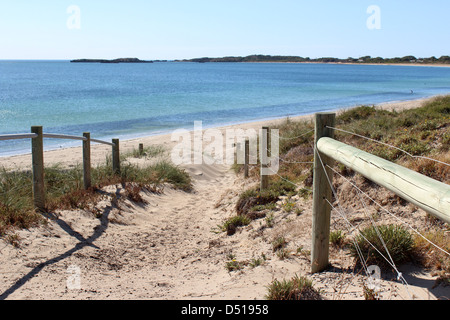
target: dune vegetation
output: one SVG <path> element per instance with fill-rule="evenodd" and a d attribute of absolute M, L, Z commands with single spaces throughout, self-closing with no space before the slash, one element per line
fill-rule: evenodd
<path fill-rule="evenodd" d="M 450 185 L 450 106 L 450 96 L 436 98 L 419 108 L 396 111 L 391 111 L 373 106 L 363 106 L 342 111 L 337 115 L 335 127 L 345 131 L 334 131 L 336 139 Z M 312 196 L 312 177 L 313 173 L 311 163 L 314 158 L 313 146 L 314 134 L 314 124 L 310 121 L 297 122 L 287 119 L 284 123 L 274 128 L 279 129 L 280 141 L 280 168 L 277 175 L 271 176 L 268 189 L 260 193 L 259 188 L 248 189 L 242 193 L 236 205 L 236 216 L 225 222 L 227 232 L 232 235 L 240 225 L 232 225 L 236 221 L 246 221 L 245 226 L 254 220 L 273 216 L 273 212 L 285 209 L 280 207 L 279 196 L 284 194 L 299 195 L 304 199 Z M 383 223 L 382 219 L 377 219 L 377 229 L 370 225 L 361 229 L 360 234 L 351 238 L 347 236 L 344 230 L 332 230 L 330 238 L 331 245 L 352 255 L 356 264 L 361 263 L 355 245 L 357 244 L 364 257 L 380 265 L 387 264 L 365 240 L 369 238 L 381 252 L 385 252 L 379 238 L 380 232 L 396 264 L 411 261 L 419 261 L 423 265 L 436 271 L 440 280 L 448 284 L 450 280 L 450 257 L 424 239 L 429 240 L 444 250 L 450 252 L 449 225 L 427 214 L 427 230 L 418 230 L 422 236 L 412 233 L 409 229 L 397 224 Z M 335 174 L 334 187 L 338 189 L 344 178 L 360 179 L 362 191 L 375 190 L 371 194 L 378 202 L 389 207 L 400 207 L 402 211 L 408 210 L 406 201 L 396 196 L 380 192 L 375 184 L 337 162 L 333 167 L 339 175 Z M 354 205 L 358 200 L 349 196 L 344 201 L 349 205 Z M 259 178 L 259 170 L 256 166 L 250 173 L 251 177 Z M 242 175 L 242 165 L 234 165 L 234 170 Z M 427 157 L 439 161 L 433 161 L 415 156 Z"/>
<path fill-rule="evenodd" d="M 68 209 L 79 209 L 92 210 L 95 214 L 95 206 L 106 194 L 100 189 L 112 185 L 120 185 L 125 191 L 125 195 L 136 202 L 141 199 L 139 193 L 144 190 L 151 192 L 159 192 L 166 183 L 177 189 L 187 191 L 191 190 L 191 178 L 183 169 L 172 164 L 169 160 L 164 158 L 157 161 L 153 164 L 142 167 L 128 162 L 127 159 L 140 156 L 137 150 L 121 155 L 121 170 L 120 174 L 113 173 L 110 157 L 102 164 L 93 167 L 91 172 L 92 182 L 92 187 L 86 191 L 83 187 L 83 170 L 81 165 L 70 168 L 63 168 L 59 163 L 45 168 L 46 212 Z M 34 210 L 32 195 L 32 171 L 8 170 L 3 167 L 0 171 L 0 236 L 13 237 L 8 232 L 16 228 L 20 229 L 32 227 L 44 222 L 43 216 Z M 162 149 L 154 147 L 143 151 L 145 156 L 154 157 L 162 153 Z"/>

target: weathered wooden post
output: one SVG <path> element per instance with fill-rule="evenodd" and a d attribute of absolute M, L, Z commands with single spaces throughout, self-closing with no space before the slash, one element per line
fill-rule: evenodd
<path fill-rule="evenodd" d="M 43 126 L 32 126 L 30 131 L 38 136 L 32 139 L 32 160 L 33 182 L 33 193 L 34 205 L 37 209 L 41 211 L 45 211 L 45 196 L 44 173 L 44 164 L 43 141 Z"/>
<path fill-rule="evenodd" d="M 83 136 L 87 140 L 83 140 L 83 173 L 84 187 L 87 191 L 91 186 L 91 157 L 90 138 L 90 134 L 89 132 L 85 132 L 84 131 Z"/>
<path fill-rule="evenodd" d="M 249 139 L 247 139 L 245 140 L 244 157 L 244 178 L 248 178 L 249 174 Z"/>
<path fill-rule="evenodd" d="M 143 143 L 140 143 L 139 146 L 139 155 L 142 156 L 144 152 L 144 148 Z"/>
<path fill-rule="evenodd" d="M 326 127 L 334 127 L 335 123 L 335 113 L 317 113 L 315 127 L 315 144 L 313 180 L 313 206 L 312 229 L 311 264 L 311 272 L 314 273 L 322 271 L 329 265 L 329 241 L 331 208 L 327 200 L 331 203 L 332 199 L 332 190 L 330 185 L 332 182 L 331 170 L 325 166 L 332 164 L 332 159 L 319 152 L 317 148 L 317 142 L 320 138 L 325 137 L 333 138 L 333 130 Z"/>
<path fill-rule="evenodd" d="M 260 174 L 260 190 L 261 192 L 266 189 L 268 188 L 268 177 L 267 173 L 269 153 L 269 147 L 268 143 L 269 139 L 270 131 L 269 127 L 262 127 L 262 132 L 260 148 L 261 171 Z"/>
<path fill-rule="evenodd" d="M 116 174 L 120 174 L 120 152 L 119 139 L 112 139 L 112 143 L 114 144 L 112 148 L 112 158 L 113 172 Z"/>

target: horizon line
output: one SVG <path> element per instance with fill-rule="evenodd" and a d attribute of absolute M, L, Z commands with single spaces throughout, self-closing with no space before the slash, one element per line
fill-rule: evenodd
<path fill-rule="evenodd" d="M 366 55 L 360 56 L 350 56 L 343 58 L 332 56 L 323 56 L 313 57 L 296 55 L 286 54 L 270 54 L 254 53 L 256 54 L 240 55 L 235 55 L 213 56 L 199 56 L 192 58 L 176 58 L 169 59 L 165 58 L 151 59 L 142 59 L 148 61 L 168 61 L 187 60 L 207 58 L 210 59 L 216 59 L 236 57 L 236 58 L 243 57 L 259 56 L 276 57 L 289 57 L 302 58 L 314 60 L 318 59 L 329 58 L 341 60 L 356 59 L 360 59 L 365 57 L 387 59 L 391 59 L 408 57 L 412 56 L 416 58 L 417 60 L 430 58 L 434 57 L 438 59 L 441 57 L 445 57 L 448 55 L 440 55 L 439 57 L 435 55 L 428 56 L 424 56 L 416 57 L 416 55 L 411 54 L 404 56 L 387 57 Z M 100 58 L 0 58 L 0 61 L 67 61 L 83 59 L 109 59 L 132 58 L 130 57 L 108 58 Z"/>

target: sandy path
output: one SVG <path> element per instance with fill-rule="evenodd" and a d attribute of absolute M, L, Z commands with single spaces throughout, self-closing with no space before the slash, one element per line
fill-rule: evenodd
<path fill-rule="evenodd" d="M 351 264 L 344 253 L 331 251 L 331 260 L 335 269 L 315 275 L 309 274 L 309 260 L 311 220 L 311 200 L 296 199 L 298 206 L 304 210 L 300 216 L 282 211 L 275 212 L 274 227 L 266 229 L 264 219 L 255 221 L 232 236 L 217 232 L 217 226 L 233 214 L 237 195 L 254 182 L 240 180 L 225 166 L 187 167 L 193 175 L 195 192 L 189 193 L 166 188 L 163 194 L 148 194 L 144 195 L 147 205 L 137 205 L 124 200 L 118 208 L 105 200 L 101 220 L 81 211 L 62 212 L 58 219 L 53 219 L 45 226 L 36 229 L 20 231 L 21 245 L 19 249 L 1 242 L 0 287 L 0 299 L 168 299 L 172 300 L 207 299 L 264 299 L 268 284 L 275 279 L 288 279 L 296 275 L 306 275 L 312 278 L 316 287 L 321 289 L 324 296 L 330 299 L 362 299 L 362 286 L 368 278 L 352 273 L 347 269 Z M 433 299 L 437 297 L 448 296 L 449 290 L 444 288 L 431 289 L 433 277 L 416 268 L 405 274 L 410 284 L 409 293 L 396 280 L 385 280 L 381 284 L 384 299 L 409 299 L 411 292 L 418 299 Z M 288 259 L 281 260 L 272 249 L 272 240 L 279 236 L 286 238 L 290 252 Z M 225 268 L 226 262 L 231 260 L 230 253 L 237 261 L 247 262 L 243 269 L 238 271 L 229 271 Z M 73 268 L 78 268 L 80 283 L 73 288 Z M 251 259 L 261 259 L 262 265 L 254 267 L 250 266 Z M 109 191 L 119 194 L 121 190 L 110 187 Z"/>
<path fill-rule="evenodd" d="M 2 245 L 2 263 L 0 267 L 1 299 L 262 299 L 266 293 L 266 286 L 277 274 L 281 276 L 299 270 L 294 260 L 274 271 L 275 266 L 268 264 L 258 270 L 247 268 L 246 272 L 228 272 L 224 265 L 232 252 L 240 260 L 250 259 L 259 250 L 271 257 L 270 242 L 248 239 L 247 234 L 241 233 L 233 237 L 217 232 L 217 226 L 234 213 L 234 200 L 246 183 L 240 182 L 227 166 L 188 167 L 194 178 L 195 192 L 189 193 L 166 188 L 163 194 L 145 194 L 146 206 L 136 205 L 126 201 L 120 205 L 121 211 L 106 204 L 101 220 L 82 212 L 62 212 L 58 219 L 49 221 L 48 225 L 31 230 L 20 231 L 21 248 Z M 74 266 L 80 269 L 80 288 L 70 289 L 71 273 L 69 268 Z"/>
<path fill-rule="evenodd" d="M 226 274 L 223 264 L 214 268 L 215 262 L 210 260 L 206 266 L 202 260 L 209 256 L 209 239 L 213 240 L 215 234 L 210 231 L 221 222 L 222 215 L 205 215 L 213 209 L 220 196 L 216 191 L 231 183 L 235 176 L 225 167 L 207 168 L 206 172 L 195 171 L 195 192 L 187 193 L 166 188 L 163 195 L 146 194 L 147 206 L 139 206 L 126 202 L 121 204 L 122 211 L 106 206 L 101 221 L 80 212 L 64 212 L 58 221 L 50 221 L 47 226 L 32 230 L 19 232 L 24 240 L 19 250 L 7 245 L 2 250 L 2 257 L 9 257 L 6 263 L 1 263 L 1 284 L 2 298 L 21 299 L 64 299 L 68 298 L 97 299 L 182 298 L 191 294 L 200 295 L 207 288 L 208 277 L 213 277 L 215 283 L 220 269 L 224 271 L 219 277 Z M 68 290 L 66 282 L 68 278 L 67 268 L 72 265 L 78 266 L 81 271 L 81 290 Z M 9 274 L 7 270 L 16 270 Z"/>
<path fill-rule="evenodd" d="M 145 206 L 132 204 L 128 200 L 120 204 L 121 211 L 109 205 L 105 206 L 101 220 L 82 212 L 62 212 L 58 220 L 49 220 L 48 225 L 35 229 L 18 232 L 22 240 L 20 249 L 2 245 L 2 262 L 0 269 L 2 299 L 169 299 L 226 298 L 224 289 L 234 277 L 224 268 L 229 250 L 221 243 L 224 236 L 213 231 L 222 223 L 232 209 L 216 208 L 216 204 L 221 200 L 228 187 L 234 184 L 236 176 L 225 166 L 187 168 L 193 174 L 195 191 L 188 193 L 166 188 L 163 194 L 146 194 L 144 199 L 148 202 Z M 80 268 L 81 289 L 70 290 L 67 282 L 72 274 L 67 271 L 72 265 Z M 228 298 L 237 298 L 234 287 Z M 254 298 L 262 296 L 254 291 Z"/>

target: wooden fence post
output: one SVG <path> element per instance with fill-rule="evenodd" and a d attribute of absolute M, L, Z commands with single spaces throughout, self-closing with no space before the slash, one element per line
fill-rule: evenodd
<path fill-rule="evenodd" d="M 270 139 L 269 140 L 270 131 L 269 127 L 262 127 L 262 132 L 260 148 L 260 155 L 261 155 L 260 159 L 261 163 L 260 182 L 260 191 L 262 191 L 268 188 L 268 175 L 266 174 L 268 166 L 269 148 L 268 142 Z"/>
<path fill-rule="evenodd" d="M 112 143 L 115 145 L 112 148 L 112 158 L 113 172 L 116 174 L 120 174 L 120 154 L 119 139 L 112 139 Z"/>
<path fill-rule="evenodd" d="M 90 133 L 88 132 L 84 132 L 82 136 L 86 138 L 86 140 L 83 140 L 83 171 L 84 187 L 87 191 L 91 186 L 91 159 L 90 138 Z"/>
<path fill-rule="evenodd" d="M 143 143 L 140 143 L 139 146 L 139 155 L 142 156 L 144 152 L 144 148 Z"/>
<path fill-rule="evenodd" d="M 311 264 L 311 272 L 314 273 L 322 271 L 329 265 L 329 241 L 331 208 L 327 200 L 331 203 L 332 199 L 332 190 L 330 185 L 332 182 L 331 170 L 325 165 L 331 165 L 332 159 L 320 153 L 320 158 L 317 146 L 317 141 L 323 137 L 333 137 L 333 130 L 326 126 L 334 127 L 335 123 L 335 113 L 317 113 L 315 127 L 315 144 L 313 182 L 313 206 L 312 229 Z"/>
<path fill-rule="evenodd" d="M 244 157 L 244 178 L 248 178 L 249 174 L 249 139 L 247 139 L 245 140 Z"/>
<path fill-rule="evenodd" d="M 31 132 L 37 134 L 38 136 L 32 139 L 32 160 L 33 182 L 33 193 L 34 205 L 37 209 L 41 211 L 45 211 L 45 196 L 44 173 L 44 165 L 43 142 L 43 126 L 31 126 Z"/>

